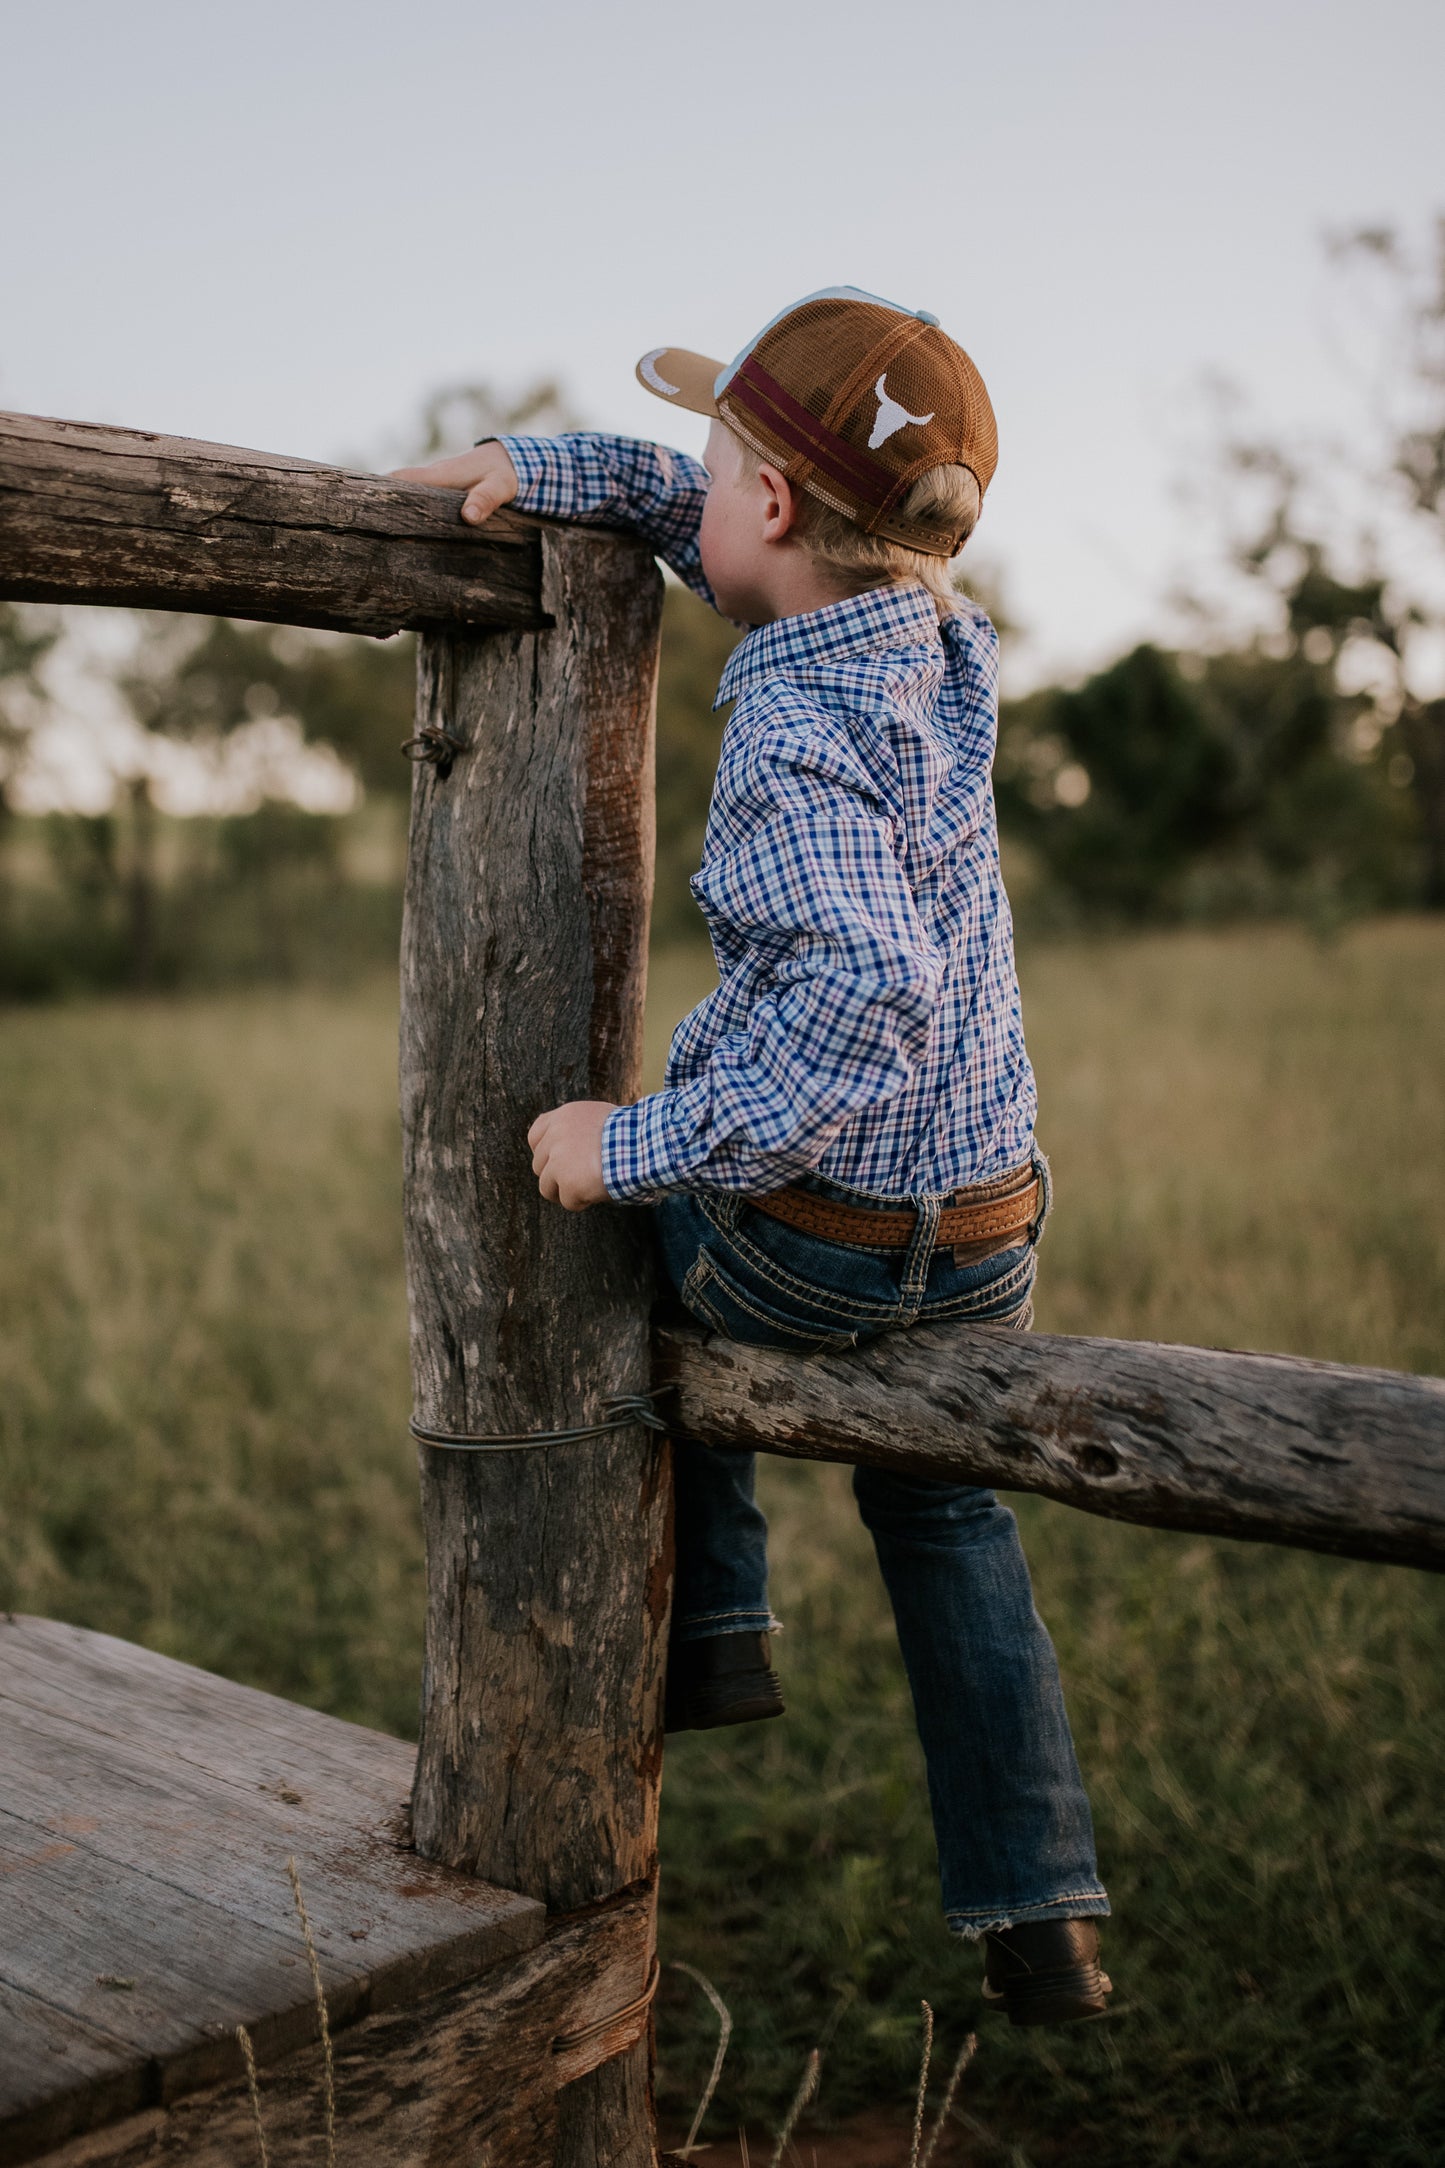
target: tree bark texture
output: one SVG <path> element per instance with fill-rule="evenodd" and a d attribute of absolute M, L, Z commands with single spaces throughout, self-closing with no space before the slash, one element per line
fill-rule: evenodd
<path fill-rule="evenodd" d="M 1445 1571 L 1445 1380 L 1284 1357 L 1088 1338 L 1015 1334 L 1001 1328 L 932 1326 L 886 1337 L 844 1354 L 803 1358 L 680 1330 L 659 1335 L 658 1380 L 674 1388 L 667 1407 L 679 1430 L 719 1446 L 857 1463 L 1042 1495 L 1112 1519 L 1287 1545 Z"/>
<path fill-rule="evenodd" d="M 537 526 L 504 512 L 472 532 L 457 519 L 462 493 L 388 481 L 296 459 L 139 431 L 0 413 L 0 599 L 123 605 L 206 613 L 383 635 L 444 621 L 458 627 L 534 627 L 542 624 L 540 539 Z"/>
<path fill-rule="evenodd" d="M 403 936 L 401 1069 L 412 1356 L 417 1417 L 426 1427 L 478 1433 L 523 1433 L 596 1421 L 608 1397 L 648 1389 L 650 1264 L 643 1216 L 607 1206 L 574 1216 L 540 1200 L 525 1139 L 535 1115 L 566 1100 L 636 1095 L 653 849 L 651 770 L 660 579 L 644 550 L 617 539 L 551 529 L 543 534 L 543 602 L 556 630 L 479 638 L 447 631 L 421 643 L 418 728 L 439 727 L 462 746 L 450 767 L 417 772 Z M 414 1829 L 419 1851 L 570 1912 L 655 1880 L 662 1680 L 670 1580 L 667 1461 L 653 1434 L 636 1427 L 565 1447 L 486 1454 L 419 1447 L 429 1591 Z M 650 2056 L 646 2039 L 590 2076 L 560 2108 L 557 2162 L 652 2160 Z"/>

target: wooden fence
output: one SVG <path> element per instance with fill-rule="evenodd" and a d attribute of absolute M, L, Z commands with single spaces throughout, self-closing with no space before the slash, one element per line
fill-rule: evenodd
<path fill-rule="evenodd" d="M 613 1399 L 667 1386 L 678 1428 L 719 1445 L 885 1465 L 1039 1492 L 1096 1513 L 1435 1568 L 1445 1565 L 1445 1382 L 1271 1357 L 949 1327 L 923 1329 L 836 1357 L 804 1359 L 673 1331 L 652 1344 L 645 1217 L 620 1210 L 568 1216 L 538 1200 L 524 1135 L 538 1110 L 580 1096 L 625 1100 L 637 1093 L 653 841 L 651 764 L 661 579 L 638 543 L 502 514 L 471 534 L 458 523 L 459 496 L 266 455 L 128 431 L 0 416 L 0 597 L 211 612 L 376 634 L 420 632 L 416 761 L 401 964 L 406 1243 L 416 1415 L 424 1428 L 515 1434 L 596 1422 Z M 651 1431 L 635 1424 L 565 1449 L 498 1455 L 419 1450 L 428 1565 L 428 1620 L 412 1819 L 419 1851 L 566 1914 L 605 1920 L 655 1896 L 662 1678 L 670 1587 L 668 1454 Z M 654 2158 L 650 2036 L 634 2014 L 612 2059 L 560 2086 L 539 2162 L 641 2164 Z M 650 1937 L 632 1999 L 642 2008 L 654 1973 Z"/>

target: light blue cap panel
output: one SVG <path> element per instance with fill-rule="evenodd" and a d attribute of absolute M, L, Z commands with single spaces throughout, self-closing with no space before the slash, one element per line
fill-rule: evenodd
<path fill-rule="evenodd" d="M 719 398 L 738 369 L 769 331 L 786 317 L 809 302 L 833 299 L 855 300 L 870 303 L 916 319 L 930 326 L 938 327 L 939 319 L 926 310 L 913 310 L 862 290 L 847 286 L 836 286 L 812 292 L 777 312 L 718 375 L 714 383 L 714 396 Z"/>

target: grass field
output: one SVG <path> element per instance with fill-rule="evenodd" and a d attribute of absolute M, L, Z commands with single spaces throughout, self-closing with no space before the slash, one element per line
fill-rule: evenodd
<path fill-rule="evenodd" d="M 6 1015 L 0 1029 L 0 1601 L 104 1628 L 359 1720 L 410 1732 L 419 1677 L 420 1551 L 407 1407 L 390 985 L 350 994 L 247 993 L 171 1005 L 104 1002 Z M 1436 2163 L 1445 2153 L 1445 1829 L 1442 1825 L 1441 1585 L 1412 1573 L 1111 1526 L 1027 1499 L 1020 1511 L 1043 1610 L 1058 1640 L 1117 1916 L 1106 1950 L 1122 2007 L 1115 2022 L 1040 2039 L 987 2026 L 964 2092 L 968 2158 L 1013 2163 Z M 1359 927 L 1328 948 L 1286 930 L 1160 937 L 1045 950 L 1025 959 L 1026 1015 L 1060 1195 L 1039 1281 L 1041 1327 L 1250 1346 L 1445 1373 L 1445 924 L 1401 921 Z M 710 2132 L 777 2115 L 814 2041 L 826 2044 L 820 2119 L 907 2100 L 922 1995 L 938 2010 L 943 2061 L 978 2015 L 976 1958 L 942 1933 L 918 1759 L 886 1609 L 841 1469 L 768 1468 L 789 1718 L 751 1733 L 687 1736 L 668 1750 L 663 1955 L 702 1967 L 731 2003 L 738 2034 Z M 711 2014 L 683 1975 L 667 1972 L 659 2015 L 664 2100 L 679 2111 L 695 2097 L 711 2053 Z M 652 1059 L 706 973 L 685 951 L 657 959 Z"/>

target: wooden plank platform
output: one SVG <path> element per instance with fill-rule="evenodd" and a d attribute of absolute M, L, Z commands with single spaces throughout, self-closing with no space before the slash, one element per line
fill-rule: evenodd
<path fill-rule="evenodd" d="M 443 2113 L 462 2161 L 528 2097 L 532 2125 L 557 2088 L 636 2036 L 642 2019 L 607 2026 L 644 1988 L 650 1959 L 650 1891 L 581 1922 L 549 1921 L 540 1903 L 419 1859 L 409 1848 L 407 1810 L 414 1756 L 408 1746 L 107 1637 L 39 1618 L 0 1619 L 0 2162 L 217 2161 L 256 2155 L 236 2027 L 245 2024 L 255 2042 L 273 2164 L 320 2157 L 318 2025 L 310 1974 L 286 1866 L 294 1857 L 315 1939 L 336 2048 L 340 2127 L 354 2119 L 345 2157 L 354 2162 L 427 2160 Z M 528 2084 L 495 2042 L 490 2087 L 480 2083 L 471 2050 L 501 2027 L 522 2063 L 540 2061 Z"/>

